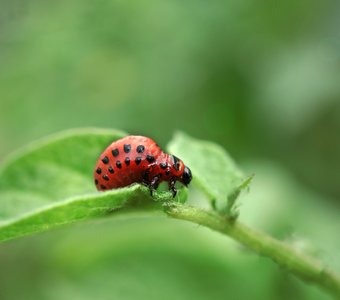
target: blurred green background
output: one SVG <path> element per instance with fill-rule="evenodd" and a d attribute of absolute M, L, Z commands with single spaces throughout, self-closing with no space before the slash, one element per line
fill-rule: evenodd
<path fill-rule="evenodd" d="M 244 1 L 82 1 L 0 0 L 0 156 L 2 161 L 7 154 L 30 141 L 64 129 L 91 126 L 117 128 L 136 134 L 151 136 L 165 146 L 175 130 L 182 130 L 198 138 L 212 140 L 224 146 L 248 174 L 256 174 L 251 192 L 242 199 L 241 219 L 317 256 L 327 264 L 340 270 L 340 262 L 338 258 L 340 223 L 338 216 L 340 192 L 340 1 L 272 1 L 266 0 Z M 288 299 L 330 299 L 316 288 L 305 285 L 266 259 L 258 257 L 218 234 L 193 225 L 156 216 L 151 217 L 131 216 L 124 219 L 108 219 L 79 225 L 6 243 L 0 246 L 0 299 L 170 299 Z M 190 197 L 203 197 L 193 189 Z"/>

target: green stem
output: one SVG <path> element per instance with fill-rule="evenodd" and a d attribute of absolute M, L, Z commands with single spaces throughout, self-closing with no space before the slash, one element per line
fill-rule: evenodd
<path fill-rule="evenodd" d="M 236 221 L 230 220 L 214 212 L 176 203 L 167 203 L 165 206 L 165 212 L 173 218 L 185 220 L 200 224 L 227 235 L 259 254 L 270 258 L 278 264 L 285 268 L 305 281 L 312 282 L 332 294 L 336 299 L 340 299 L 340 278 L 337 274 L 326 268 L 317 260 L 299 252 L 287 244 L 275 239 L 270 236 L 256 230 L 250 228 L 243 224 Z"/>

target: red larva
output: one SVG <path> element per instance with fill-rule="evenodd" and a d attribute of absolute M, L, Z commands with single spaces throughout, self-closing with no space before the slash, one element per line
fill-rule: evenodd
<path fill-rule="evenodd" d="M 175 156 L 170 154 L 164 153 L 155 141 L 147 137 L 141 136 L 128 136 L 114 142 L 105 149 L 98 160 L 94 172 L 94 178 L 97 189 L 101 191 L 128 186 L 133 183 L 141 183 L 145 184 L 150 188 L 151 194 L 158 186 L 163 181 L 167 181 L 170 189 L 175 197 L 176 193 L 175 182 L 179 181 L 187 186 L 190 183 L 192 176 L 190 169 L 179 159 Z"/>

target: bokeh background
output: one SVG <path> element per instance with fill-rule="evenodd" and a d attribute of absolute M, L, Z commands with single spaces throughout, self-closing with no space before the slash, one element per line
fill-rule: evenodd
<path fill-rule="evenodd" d="M 0 0 L 0 162 L 8 154 L 30 141 L 64 129 L 89 126 L 117 128 L 133 133 L 151 136 L 164 147 L 176 130 L 182 130 L 198 138 L 212 140 L 224 146 L 248 174 L 256 173 L 251 192 L 242 198 L 241 219 L 248 224 L 266 231 L 318 257 L 328 265 L 340 270 L 340 262 L 338 257 L 340 224 L 338 216 L 340 209 L 340 2 L 328 0 L 274 1 L 265 0 L 243 1 L 156 1 L 100 1 L 79 0 L 41 1 Z M 237 299 L 330 299 L 314 287 L 305 285 L 265 258 L 258 257 L 218 234 L 194 225 L 166 219 L 161 216 L 147 217 L 131 216 L 125 219 L 109 219 L 86 223 L 6 243 L 0 246 L 0 298 L 5 299 Z M 191 197 L 203 197 L 192 188 Z"/>

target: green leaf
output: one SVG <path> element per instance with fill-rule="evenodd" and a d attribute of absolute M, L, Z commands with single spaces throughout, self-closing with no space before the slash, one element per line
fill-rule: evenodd
<path fill-rule="evenodd" d="M 195 139 L 183 133 L 177 133 L 167 147 L 169 151 L 182 159 L 190 168 L 193 174 L 193 184 L 203 191 L 210 201 L 214 209 L 222 213 L 232 216 L 236 216 L 234 209 L 235 202 L 241 190 L 248 186 L 251 180 L 247 179 L 244 180 L 244 176 L 224 149 L 215 143 Z"/>
<path fill-rule="evenodd" d="M 227 214 L 231 217 L 235 219 L 239 216 L 239 212 L 238 207 L 236 203 L 236 201 L 243 190 L 247 189 L 252 181 L 254 177 L 254 174 L 250 176 L 245 178 L 238 187 L 235 188 L 228 196 L 228 200 L 227 205 L 225 209 L 225 213 Z"/>
<path fill-rule="evenodd" d="M 74 197 L 45 206 L 39 209 L 34 210 L 29 213 L 7 221 L 0 224 L 0 241 L 2 241 L 16 237 L 47 230 L 62 225 L 72 223 L 76 221 L 84 220 L 108 215 L 115 211 L 123 208 L 139 206 L 143 205 L 147 207 L 147 201 L 150 197 L 147 188 L 140 185 L 134 185 L 130 187 L 117 190 L 113 190 L 103 193 L 88 194 Z"/>
<path fill-rule="evenodd" d="M 156 193 L 154 198 L 151 198 L 148 189 L 140 185 L 136 185 L 103 193 L 97 192 L 93 180 L 93 169 L 96 161 L 102 151 L 113 141 L 127 135 L 123 132 L 111 130 L 84 129 L 65 132 L 35 143 L 12 156 L 0 169 L 0 241 L 2 241 L 35 232 L 43 231 L 59 225 L 106 215 L 120 208 L 141 205 L 148 206 L 151 202 L 155 205 L 157 201 L 161 202 L 171 198 L 171 193 Z M 183 199 L 187 196 L 182 192 L 179 197 Z"/>

